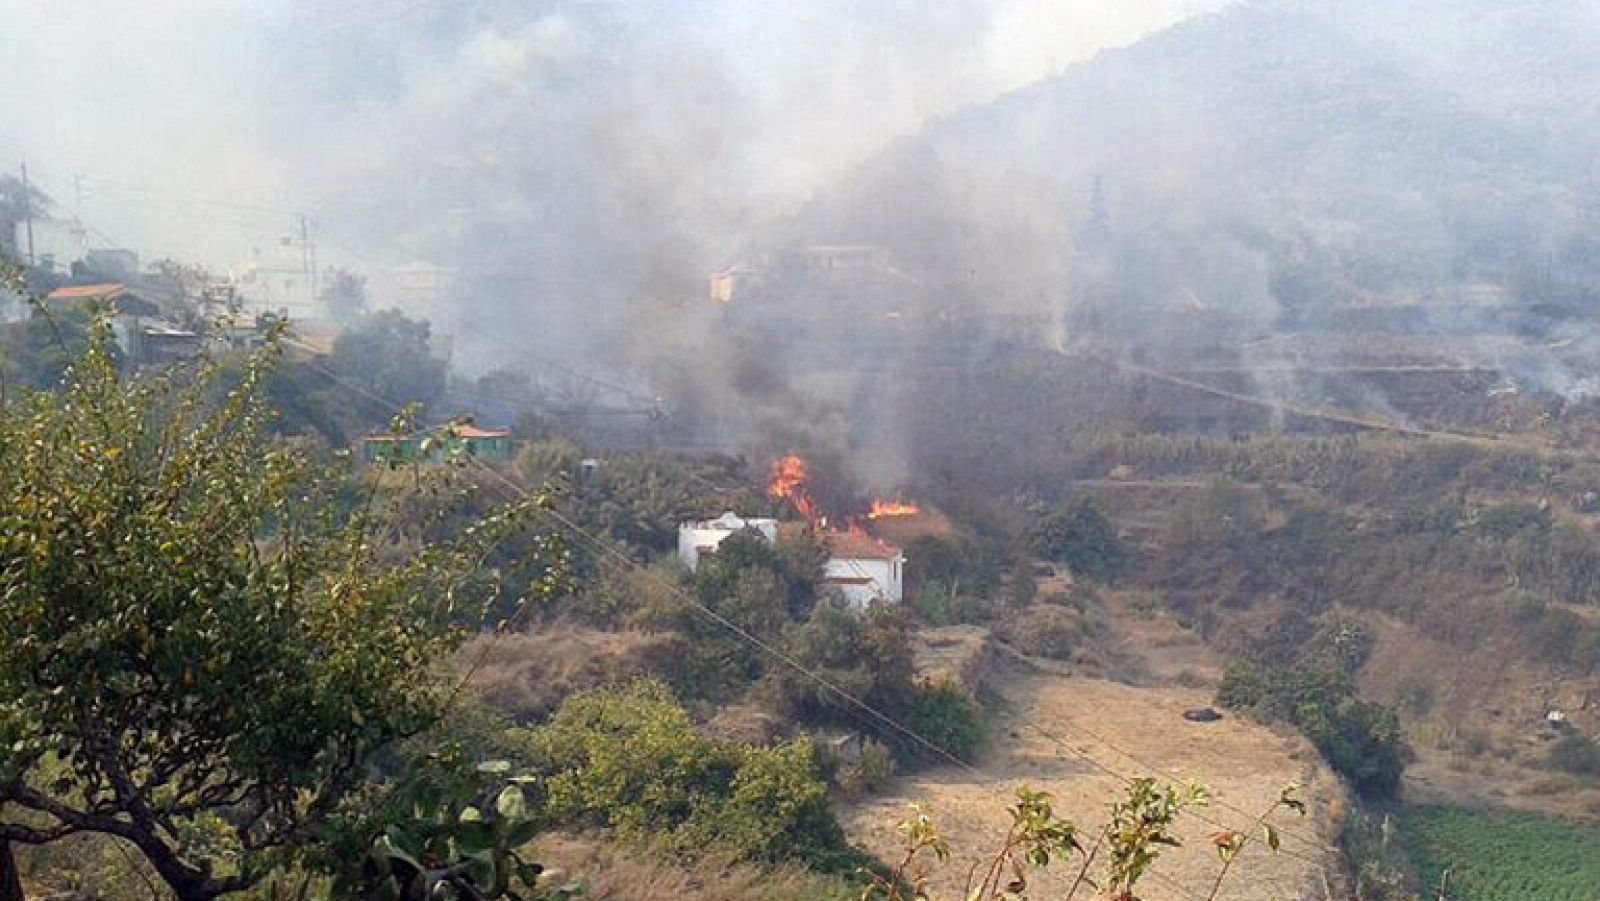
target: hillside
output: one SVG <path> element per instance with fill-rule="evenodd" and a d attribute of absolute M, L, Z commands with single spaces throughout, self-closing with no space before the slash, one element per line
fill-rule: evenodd
<path fill-rule="evenodd" d="M 1404 5 L 1352 0 L 1340 3 L 1258 2 L 1197 19 L 930 126 L 894 146 L 812 204 L 780 238 L 789 242 L 878 244 L 937 284 L 936 301 L 953 307 L 1050 315 L 1065 329 L 1089 329 L 1144 344 L 1193 343 L 1200 336 L 1230 340 L 1278 327 L 1351 327 L 1352 310 L 1421 308 L 1407 327 L 1454 331 L 1495 326 L 1510 303 L 1527 301 L 1530 261 L 1543 262 L 1549 281 L 1588 283 L 1594 274 L 1585 254 L 1600 224 L 1582 199 L 1592 187 L 1599 60 L 1588 52 L 1600 31 L 1593 3 L 1440 1 Z"/>

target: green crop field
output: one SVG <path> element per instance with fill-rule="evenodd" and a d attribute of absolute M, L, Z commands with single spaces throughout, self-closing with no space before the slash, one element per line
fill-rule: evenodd
<path fill-rule="evenodd" d="M 1446 868 L 1450 870 L 1448 898 L 1452 901 L 1597 901 L 1600 897 L 1600 826 L 1580 824 L 1527 813 L 1481 811 L 1455 807 L 1426 807 L 1410 809 L 1401 820 L 1406 843 L 1423 885 L 1431 891 L 1437 887 Z"/>

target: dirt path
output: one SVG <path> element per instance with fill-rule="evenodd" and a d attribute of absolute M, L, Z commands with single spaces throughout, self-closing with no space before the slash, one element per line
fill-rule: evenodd
<path fill-rule="evenodd" d="M 1220 896 L 1235 901 L 1277 901 L 1322 898 L 1322 867 L 1334 872 L 1331 842 L 1344 795 L 1305 742 L 1232 717 L 1211 724 L 1184 721 L 1183 710 L 1210 704 L 1211 691 L 1170 685 L 1142 687 L 1066 675 L 1013 661 L 992 672 L 988 687 L 995 695 L 991 746 L 979 764 L 983 777 L 952 768 L 933 769 L 898 781 L 890 792 L 840 812 L 850 838 L 887 860 L 898 850 L 896 826 L 913 800 L 925 803 L 957 848 L 949 860 L 930 869 L 936 897 L 959 897 L 969 866 L 1002 840 L 1007 808 L 1019 784 L 1052 792 L 1058 811 L 1091 832 L 1099 828 L 1110 805 L 1122 795 L 1122 776 L 1151 775 L 1169 781 L 1195 780 L 1211 786 L 1219 803 L 1182 819 L 1178 831 L 1185 845 L 1164 854 L 1144 896 L 1152 901 L 1205 898 L 1219 865 L 1207 837 L 1223 828 L 1246 828 L 1253 813 L 1269 808 L 1286 782 L 1302 782 L 1312 813 L 1304 820 L 1285 814 L 1285 854 L 1273 856 L 1259 847 L 1248 849 Z M 1068 865 L 1048 871 L 1034 881 L 1034 897 L 1060 897 L 1077 873 Z"/>

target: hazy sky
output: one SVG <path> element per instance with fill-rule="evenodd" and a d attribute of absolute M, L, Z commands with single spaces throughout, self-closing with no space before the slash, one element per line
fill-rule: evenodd
<path fill-rule="evenodd" d="M 359 255 L 358 265 L 434 256 L 487 206 L 499 206 L 501 220 L 543 210 L 545 230 L 561 231 L 561 216 L 599 215 L 578 200 L 549 194 L 552 182 L 582 183 L 572 172 L 592 153 L 633 183 L 626 197 L 694 219 L 694 232 L 773 214 L 923 119 L 996 95 L 1226 0 L 595 0 L 431 3 L 414 0 L 11 0 L 0 7 L 0 159 L 13 167 L 25 154 L 39 183 L 69 208 L 81 194 L 84 215 L 101 233 L 94 238 L 225 267 L 293 225 L 290 216 L 227 203 L 310 212 L 322 225 L 328 258 Z M 663 202 L 649 196 L 658 188 L 676 196 Z M 528 162 L 516 180 L 503 175 Z"/>

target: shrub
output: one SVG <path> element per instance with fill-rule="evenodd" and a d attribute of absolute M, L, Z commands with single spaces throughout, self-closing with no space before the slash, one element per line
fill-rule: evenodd
<path fill-rule="evenodd" d="M 923 585 L 913 596 L 912 606 L 919 618 L 928 625 L 937 627 L 978 622 L 984 619 L 983 603 L 977 598 L 961 592 L 958 583 L 931 582 Z"/>
<path fill-rule="evenodd" d="M 915 687 L 904 707 L 899 712 L 900 722 L 913 732 L 923 737 L 944 751 L 962 760 L 972 760 L 984 738 L 985 730 L 981 714 L 975 702 L 962 690 L 947 682 L 920 682 Z M 905 758 L 937 763 L 943 757 L 928 747 L 903 736 L 898 736 L 894 745 L 899 755 Z"/>
<path fill-rule="evenodd" d="M 932 583 L 940 583 L 960 589 L 979 596 L 991 594 L 1000 588 L 1003 554 L 993 548 L 967 539 L 934 535 L 918 537 L 906 547 L 908 558 L 918 562 L 913 572 L 919 590 Z"/>
<path fill-rule="evenodd" d="M 1354 684 L 1344 672 L 1301 666 L 1277 669 L 1237 663 L 1227 669 L 1216 700 L 1230 709 L 1250 710 L 1267 717 L 1284 720 L 1298 727 L 1313 743 L 1334 770 L 1348 779 L 1359 793 L 1373 797 L 1389 797 L 1396 794 L 1409 751 L 1393 711 L 1381 705 L 1356 700 Z"/>
<path fill-rule="evenodd" d="M 1550 767 L 1569 773 L 1591 776 L 1600 775 L 1600 745 L 1586 735 L 1576 732 L 1567 732 L 1548 751 L 1547 762 Z"/>
<path fill-rule="evenodd" d="M 1015 615 L 1002 624 L 999 633 L 1004 640 L 1025 654 L 1059 660 L 1070 660 L 1087 638 L 1087 625 L 1082 614 L 1071 608 L 1050 604 L 1040 604 Z"/>
<path fill-rule="evenodd" d="M 695 822 L 689 833 L 703 835 L 703 846 L 723 845 L 750 861 L 774 862 L 797 859 L 807 861 L 824 870 L 840 869 L 850 857 L 842 832 L 829 807 L 826 788 L 819 777 L 815 749 L 809 741 L 801 740 L 771 748 L 744 748 L 728 796 Z"/>
<path fill-rule="evenodd" d="M 880 710 L 893 711 L 913 692 L 911 644 L 902 611 L 893 606 L 874 606 L 863 617 L 835 602 L 820 602 L 807 621 L 786 635 L 785 647 L 789 655 L 807 669 Z M 769 672 L 767 688 L 798 718 L 819 723 L 833 723 L 866 728 L 880 728 L 875 721 L 863 722 L 858 708 L 787 666 Z"/>
<path fill-rule="evenodd" d="M 1124 606 L 1128 612 L 1140 618 L 1153 618 L 1166 608 L 1165 600 L 1158 591 L 1139 589 L 1122 592 L 1121 596 Z"/>
<path fill-rule="evenodd" d="M 1111 581 L 1126 571 L 1132 561 L 1131 552 L 1121 540 L 1115 527 L 1091 501 L 1080 500 L 1046 517 L 1028 535 L 1028 549 L 1036 555 L 1067 565 L 1074 573 L 1101 581 Z"/>
<path fill-rule="evenodd" d="M 840 789 L 847 797 L 857 798 L 882 788 L 893 778 L 896 768 L 893 754 L 885 745 L 875 740 L 868 739 L 863 743 L 859 757 L 839 767 L 836 780 Z"/>
<path fill-rule="evenodd" d="M 809 742 L 796 742 L 772 748 L 752 748 L 699 735 L 664 683 L 643 680 L 621 689 L 607 689 L 570 697 L 546 724 L 531 732 L 531 745 L 546 775 L 548 814 L 557 823 L 611 828 L 630 839 L 664 838 L 669 846 L 687 852 L 722 846 L 751 861 L 803 860 L 826 869 L 855 860 L 829 808 L 815 753 Z"/>

